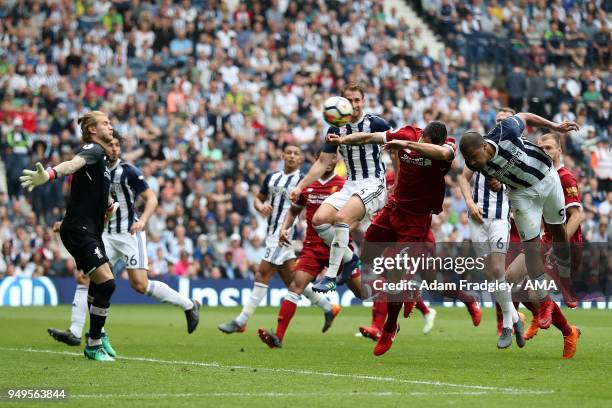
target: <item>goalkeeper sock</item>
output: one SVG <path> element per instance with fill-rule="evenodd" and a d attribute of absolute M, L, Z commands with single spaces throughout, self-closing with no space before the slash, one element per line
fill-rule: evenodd
<path fill-rule="evenodd" d="M 89 332 L 90 336 L 89 346 L 98 345 L 101 337 L 102 329 L 105 324 L 106 318 L 108 314 L 110 305 L 110 300 L 116 287 L 114 279 L 111 279 L 103 283 L 96 285 L 95 293 L 93 302 L 90 308 L 90 328 Z"/>

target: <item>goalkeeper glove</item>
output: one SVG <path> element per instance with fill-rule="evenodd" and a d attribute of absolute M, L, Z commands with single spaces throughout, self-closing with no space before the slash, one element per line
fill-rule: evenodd
<path fill-rule="evenodd" d="M 40 162 L 36 162 L 36 171 L 24 170 L 21 177 L 20 176 L 21 186 L 25 189 L 31 191 L 36 187 L 53 180 L 57 177 L 57 172 L 52 168 L 45 170 Z"/>

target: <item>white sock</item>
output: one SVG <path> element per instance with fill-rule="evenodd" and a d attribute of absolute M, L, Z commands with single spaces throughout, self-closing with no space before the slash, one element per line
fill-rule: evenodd
<path fill-rule="evenodd" d="M 185 311 L 193 308 L 194 304 L 191 300 L 183 296 L 163 282 L 157 281 L 149 280 L 145 294 L 163 303 L 169 303 L 181 307 Z"/>
<path fill-rule="evenodd" d="M 518 314 L 512 302 L 511 294 L 509 291 L 500 289 L 494 292 L 496 300 L 499 304 L 503 314 L 503 328 L 511 328 L 514 322 L 518 321 Z M 497 279 L 498 285 L 506 282 L 505 278 Z"/>
<path fill-rule="evenodd" d="M 326 245 L 331 246 L 332 243 L 334 238 L 334 229 L 332 225 L 330 224 L 321 224 L 323 225 L 319 225 L 313 226 L 313 227 L 319 236 L 324 242 Z"/>
<path fill-rule="evenodd" d="M 341 263 L 348 248 L 347 248 L 349 240 L 349 225 L 344 223 L 336 223 L 334 230 L 334 239 L 331 245 L 330 250 L 329 266 L 325 274 L 327 277 L 336 278 Z"/>
<path fill-rule="evenodd" d="M 297 305 L 298 304 L 301 296 L 293 292 L 288 292 L 285 298 L 285 300 L 286 300 L 293 303 Z M 311 285 L 310 283 L 309 285 Z"/>
<path fill-rule="evenodd" d="M 100 346 L 101 344 L 101 337 L 100 339 L 96 339 L 88 338 L 87 341 L 87 345 L 90 347 L 96 346 Z"/>
<path fill-rule="evenodd" d="M 548 290 L 541 286 L 537 286 L 536 285 L 537 288 L 536 293 L 537 293 L 540 300 L 545 298 L 548 294 Z M 541 285 L 542 282 L 546 281 L 547 277 L 545 273 L 542 273 L 542 274 L 534 279 L 537 282 L 539 282 L 539 285 Z"/>
<path fill-rule="evenodd" d="M 88 293 L 88 287 L 84 285 L 78 284 L 74 296 L 71 313 L 71 320 L 70 331 L 75 337 L 81 338 L 86 318 L 89 312 L 87 303 Z"/>
<path fill-rule="evenodd" d="M 312 283 L 309 283 L 304 290 L 303 295 L 312 302 L 312 304 L 317 306 L 321 308 L 326 312 L 332 311 L 332 305 L 326 297 L 319 293 L 315 293 L 312 289 Z"/>
<path fill-rule="evenodd" d="M 255 282 L 254 285 L 253 290 L 249 299 L 239 315 L 235 320 L 240 326 L 244 326 L 247 322 L 250 317 L 266 295 L 268 290 L 268 285 L 259 282 Z"/>
<path fill-rule="evenodd" d="M 555 263 L 556 263 L 559 276 L 563 278 L 570 278 L 571 274 L 570 264 L 570 258 L 564 259 L 562 259 L 557 256 L 555 256 Z"/>

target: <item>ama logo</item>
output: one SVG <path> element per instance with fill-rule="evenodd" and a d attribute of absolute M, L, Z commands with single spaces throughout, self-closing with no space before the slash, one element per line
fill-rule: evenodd
<path fill-rule="evenodd" d="M 58 303 L 58 296 L 57 291 L 53 283 L 48 277 L 28 278 L 22 278 L 8 277 L 0 281 L 0 306 L 34 306 L 49 305 L 56 306 Z"/>

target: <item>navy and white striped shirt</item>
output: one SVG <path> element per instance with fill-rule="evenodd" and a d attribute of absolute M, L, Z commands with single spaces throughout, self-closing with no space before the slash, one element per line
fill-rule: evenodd
<path fill-rule="evenodd" d="M 506 188 L 502 183 L 502 188 L 500 191 L 496 192 L 489 188 L 486 176 L 477 171 L 475 174 L 474 190 L 472 196 L 473 200 L 476 204 L 483 212 L 483 218 L 488 219 L 503 219 L 507 220 L 509 218 L 510 206 L 506 192 Z"/>
<path fill-rule="evenodd" d="M 291 201 L 288 197 L 288 193 L 294 189 L 302 178 L 299 169 L 287 175 L 283 170 L 266 175 L 260 191 L 261 194 L 266 196 L 272 207 L 272 211 L 267 220 L 268 225 L 267 232 L 267 237 L 279 237 L 280 230 L 285 217 L 291 206 Z"/>
<path fill-rule="evenodd" d="M 138 220 L 135 207 L 135 203 L 138 196 L 149 187 L 140 170 L 131 164 L 123 162 L 119 159 L 110 170 L 111 176 L 111 182 L 110 193 L 113 200 L 119 203 L 119 207 L 113 220 L 109 224 L 107 228 L 107 233 L 128 233 L 133 223 Z"/>
<path fill-rule="evenodd" d="M 499 180 L 503 183 L 514 189 L 528 188 L 540 182 L 546 175 L 552 167 L 552 160 L 542 149 L 522 136 L 525 125 L 521 119 L 514 115 L 500 122 L 485 136 L 485 140 L 495 148 L 495 156 L 488 162 L 482 172 Z"/>
<path fill-rule="evenodd" d="M 354 146 L 347 145 L 335 146 L 326 144 L 322 150 L 327 153 L 333 153 L 337 152 L 339 147 L 347 168 L 347 180 L 379 180 L 384 179 L 386 168 L 381 156 L 381 146 L 374 144 L 369 144 Z M 355 123 L 349 123 L 341 128 L 335 127 L 330 127 L 327 133 L 335 134 L 343 136 L 357 132 L 375 133 L 376 132 L 385 132 L 391 128 L 385 120 L 375 115 L 369 114 L 365 114 L 359 122 Z"/>

